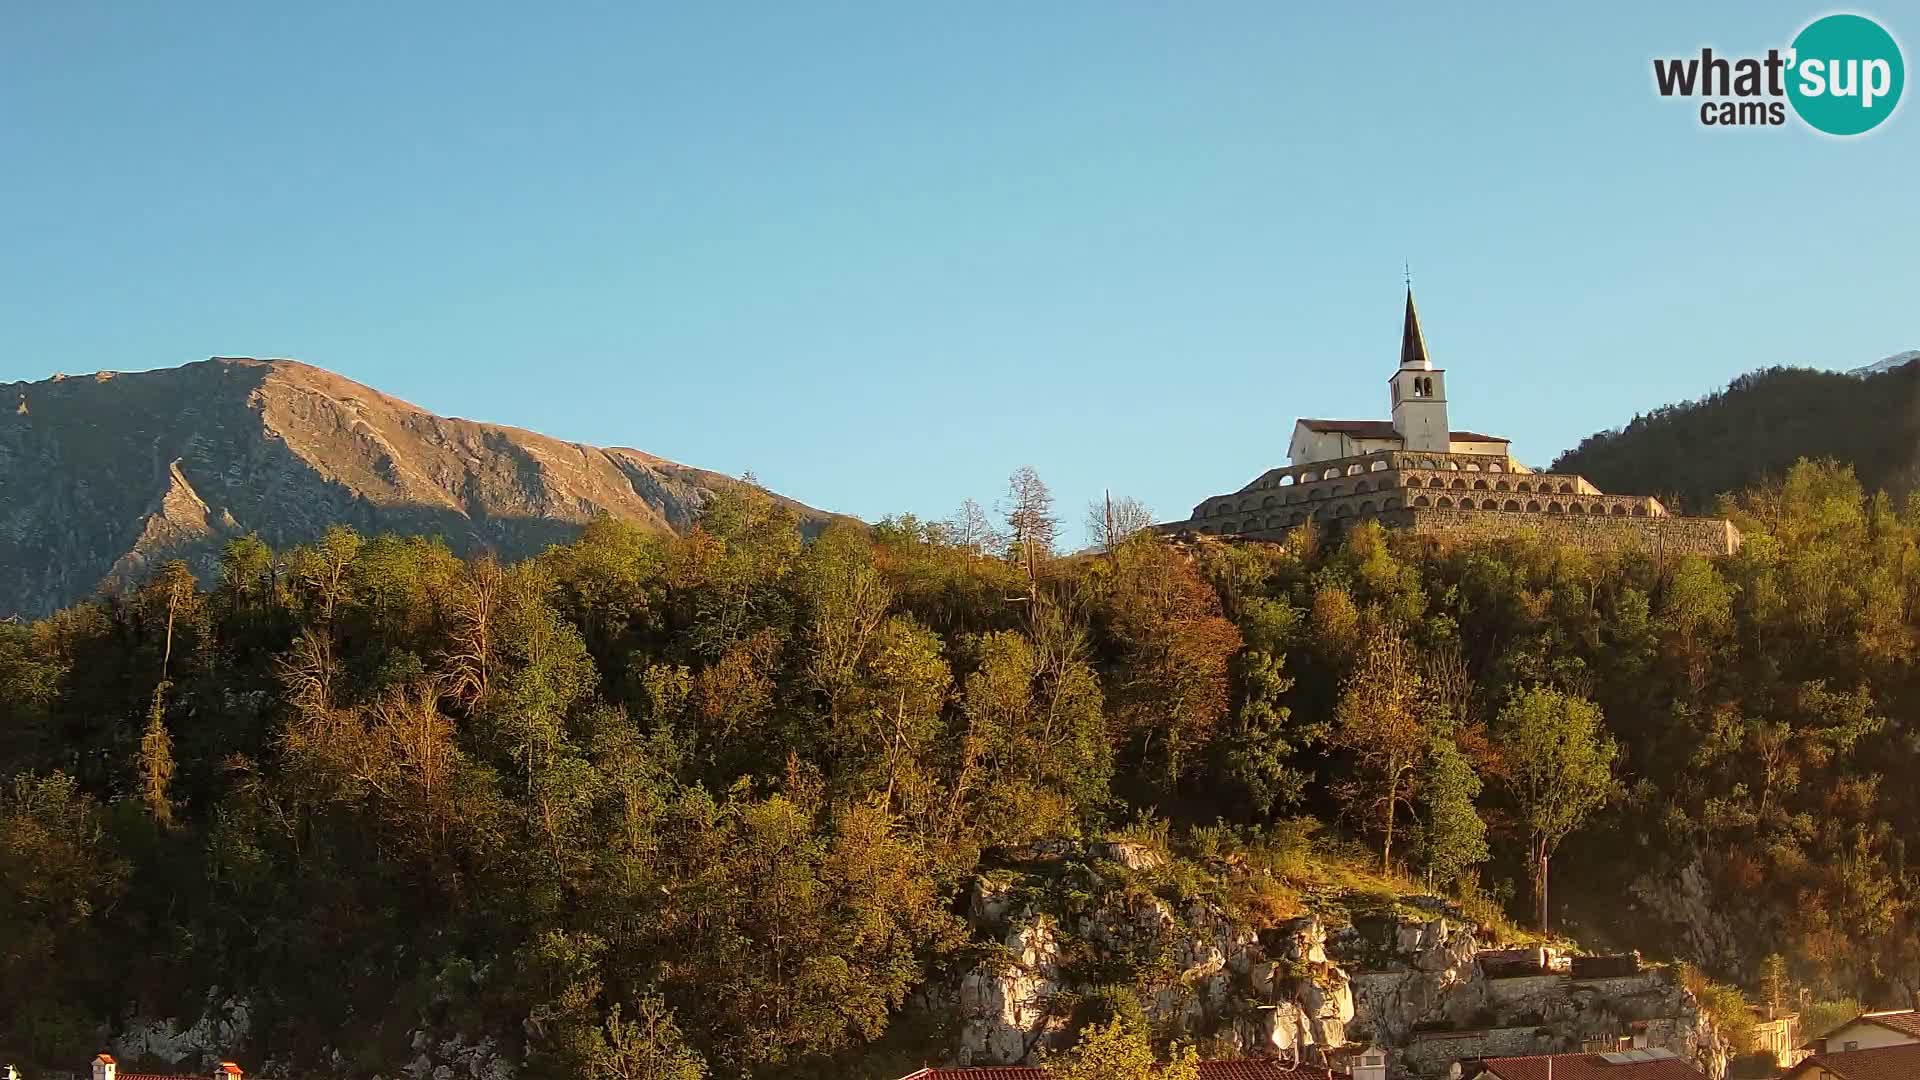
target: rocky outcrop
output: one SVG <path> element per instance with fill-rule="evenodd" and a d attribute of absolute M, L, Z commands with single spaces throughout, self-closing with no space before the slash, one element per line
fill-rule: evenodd
<path fill-rule="evenodd" d="M 966 899 L 970 921 L 991 947 L 947 990 L 928 996 L 927 1006 L 954 1008 L 960 1033 L 953 1057 L 963 1064 L 1008 1064 L 1028 1061 L 1071 1040 L 1078 1003 L 1107 988 L 1099 983 L 1120 969 L 1131 968 L 1146 1018 L 1155 1030 L 1204 1042 L 1221 1053 L 1321 1061 L 1321 1051 L 1342 1045 L 1355 1008 L 1348 976 L 1326 956 L 1327 928 L 1314 916 L 1259 929 L 1235 918 L 1215 899 L 1162 896 L 1137 878 L 1167 866 L 1167 856 L 1144 845 L 1112 842 L 1084 846 L 1052 841 L 1018 852 L 1015 859 L 1038 874 L 1004 873 L 977 878 Z"/>
<path fill-rule="evenodd" d="M 446 1038 L 435 1038 L 428 1030 L 420 1029 L 413 1032 L 411 1045 L 416 1057 L 400 1071 L 405 1080 L 513 1080 L 518 1071 L 492 1036 L 474 1038 L 458 1033 Z"/>
<path fill-rule="evenodd" d="M 1198 1043 L 1211 1055 L 1270 1057 L 1316 1064 L 1334 1047 L 1373 1043 L 1388 1049 L 1395 1077 L 1440 1077 L 1461 1057 L 1574 1051 L 1619 1040 L 1672 1050 L 1719 1080 L 1726 1071 L 1726 1047 L 1708 1018 L 1668 968 L 1639 969 L 1629 957 L 1624 974 L 1576 979 L 1564 964 L 1533 967 L 1537 973 L 1515 978 L 1491 977 L 1479 957 L 1497 945 L 1446 904 L 1433 898 L 1404 898 L 1390 912 L 1349 917 L 1307 915 L 1264 927 L 1246 922 L 1220 898 L 1185 896 L 1154 875 L 1168 859 L 1147 849 L 1116 851 L 1114 845 L 1066 846 L 1056 842 L 1017 853 L 1017 866 L 977 878 L 967 896 L 967 912 L 984 945 L 978 960 L 946 988 L 928 988 L 923 1006 L 954 1009 L 959 1035 L 951 1059 L 962 1064 L 1024 1063 L 1070 1042 L 1084 1004 L 1124 971 L 1154 1032 Z"/>
<path fill-rule="evenodd" d="M 209 989 L 202 1014 L 184 1027 L 178 1019 L 148 1017 L 136 1013 L 129 1016 L 118 1036 L 110 1040 L 108 1048 L 111 1053 L 128 1061 L 159 1060 L 171 1066 L 190 1067 L 197 1071 L 233 1057 L 251 1036 L 252 1012 L 250 1001 L 240 998 L 224 996 L 218 988 Z"/>
<path fill-rule="evenodd" d="M 1741 935 L 1728 914 L 1728 904 L 1717 898 L 1705 867 L 1697 856 L 1668 873 L 1642 875 L 1631 886 L 1633 897 L 1645 912 L 1666 925 L 1685 946 L 1687 953 L 1711 970 L 1740 971 L 1748 959 L 1740 945 Z"/>
<path fill-rule="evenodd" d="M 1728 1061 L 1727 1045 L 1672 968 L 1656 967 L 1601 978 L 1577 978 L 1563 965 L 1535 966 L 1535 973 L 1499 978 L 1482 957 L 1495 952 L 1474 927 L 1455 917 L 1361 919 L 1336 937 L 1333 953 L 1354 972 L 1357 1017 L 1347 1033 L 1351 1041 L 1377 1043 L 1392 1050 L 1397 1075 L 1436 1077 L 1461 1058 L 1569 1052 L 1625 1040 L 1639 1046 L 1664 1048 L 1699 1065 L 1714 1080 L 1724 1078 Z"/>
<path fill-rule="evenodd" d="M 14 407 L 0 412 L 0 615 L 39 615 L 84 598 L 101 585 L 140 580 L 158 564 L 178 557 L 205 576 L 228 538 L 254 531 L 276 548 L 317 539 L 328 526 L 443 537 L 458 554 L 488 549 L 511 559 L 568 539 L 601 514 L 661 531 L 687 528 L 714 492 L 738 481 L 630 449 L 592 447 L 498 425 L 441 417 L 318 368 L 285 360 L 217 358 L 173 369 L 10 384 L 6 391 Z M 826 515 L 790 502 L 809 529 L 824 523 Z"/>
<path fill-rule="evenodd" d="M 1419 922 L 1381 919 L 1366 927 L 1348 927 L 1340 936 L 1336 948 L 1353 968 L 1356 1000 L 1364 1037 L 1389 1046 L 1404 1046 L 1418 1026 L 1442 1022 L 1465 1027 L 1485 1006 L 1484 981 L 1474 959 L 1484 945 L 1471 927 L 1442 917 Z"/>
<path fill-rule="evenodd" d="M 1035 914 L 1007 927 L 1002 941 L 1007 955 L 983 959 L 961 977 L 954 1004 L 962 1033 L 957 1055 L 962 1064 L 1000 1064 L 1024 1061 L 1040 1046 L 1057 1042 L 1067 1019 L 1055 1009 L 1055 999 L 1062 989 L 1059 936 L 1053 919 Z"/>

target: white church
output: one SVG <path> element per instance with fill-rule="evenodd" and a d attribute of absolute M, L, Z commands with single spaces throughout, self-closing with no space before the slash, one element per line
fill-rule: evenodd
<path fill-rule="evenodd" d="M 1407 292 L 1398 363 L 1389 376 L 1390 420 L 1296 419 L 1287 451 L 1288 465 L 1265 470 L 1240 489 L 1200 500 L 1187 519 L 1155 526 L 1161 533 L 1207 535 L 1252 540 L 1282 540 L 1293 530 L 1307 525 L 1338 531 L 1365 519 L 1441 542 L 1482 540 L 1525 533 L 1592 550 L 1642 549 L 1661 555 L 1672 553 L 1729 554 L 1739 546 L 1739 532 L 1724 519 L 1675 515 L 1656 497 L 1607 494 L 1579 475 L 1536 472 L 1512 458 L 1507 438 L 1452 429 L 1448 416 L 1446 371 L 1432 363 L 1410 287 Z"/>

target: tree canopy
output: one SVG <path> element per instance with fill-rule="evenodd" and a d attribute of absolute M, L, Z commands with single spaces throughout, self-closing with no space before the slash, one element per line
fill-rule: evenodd
<path fill-rule="evenodd" d="M 1729 503 L 1746 544 L 1719 560 L 1583 553 L 1527 538 L 1447 548 L 1364 524 L 1334 538 L 1299 530 L 1284 543 L 1181 542 L 1134 530 L 1083 556 L 1055 552 L 1043 484 L 1018 477 L 1004 537 L 976 505 L 949 522 L 838 523 L 807 544 L 778 503 L 748 488 L 721 496 L 686 536 L 660 536 L 606 520 L 517 565 L 455 557 L 432 538 L 332 534 L 292 551 L 241 538 L 204 586 L 167 567 L 139 586 L 0 633 L 0 1043 L 29 1062 L 66 1067 L 94 1052 L 95 1030 L 129 1014 L 196 1016 L 214 986 L 254 1004 L 253 1053 L 370 1076 L 413 1058 L 408 1032 L 437 1024 L 506 1033 L 532 1075 L 890 1076 L 951 1049 L 909 1004 L 914 993 L 976 959 L 959 899 L 994 850 L 1150 821 L 1253 838 L 1299 834 L 1302 816 L 1337 822 L 1394 873 L 1499 899 L 1553 855 L 1552 921 L 1593 943 L 1691 959 L 1719 979 L 1877 1001 L 1920 979 L 1911 947 L 1920 890 L 1904 854 L 1920 837 L 1920 791 L 1906 783 L 1920 730 L 1920 507 L 1865 492 L 1848 470 L 1804 462 Z M 1703 893 L 1733 932 L 1694 925 L 1685 905 L 1663 903 L 1682 883 Z"/>

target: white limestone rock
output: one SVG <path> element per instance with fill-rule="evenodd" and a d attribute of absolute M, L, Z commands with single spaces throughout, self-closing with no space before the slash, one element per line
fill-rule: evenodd
<path fill-rule="evenodd" d="M 120 1035 L 109 1042 L 109 1049 L 115 1056 L 131 1060 L 156 1058 L 172 1065 L 190 1063 L 196 1067 L 212 1065 L 233 1056 L 251 1034 L 251 1005 L 248 999 L 222 996 L 218 988 L 208 990 L 204 1011 L 193 1023 L 183 1028 L 175 1018 L 147 1018 L 135 1014 L 130 1016 Z"/>
<path fill-rule="evenodd" d="M 1142 844 L 1123 841 L 1111 841 L 1093 845 L 1092 854 L 1099 858 L 1118 863 L 1134 871 L 1157 869 L 1165 865 L 1167 860 L 1164 855 Z"/>
<path fill-rule="evenodd" d="M 1059 942 L 1054 920 L 1045 914 L 1020 917 L 1001 940 L 1007 951 L 1006 958 L 977 966 L 962 978 L 956 995 L 961 1031 L 956 1057 L 963 1064 L 1014 1064 L 1025 1060 L 1033 1048 L 1062 1028 L 1061 1018 L 1051 1016 L 1049 1007 L 1059 987 Z"/>

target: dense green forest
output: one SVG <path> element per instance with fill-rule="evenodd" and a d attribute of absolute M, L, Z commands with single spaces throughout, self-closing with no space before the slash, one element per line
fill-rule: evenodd
<path fill-rule="evenodd" d="M 1695 401 L 1667 406 L 1637 417 L 1622 429 L 1593 435 L 1555 461 L 1553 470 L 1580 473 L 1606 491 L 1656 494 L 1687 513 L 1712 513 L 1719 497 L 1781 476 L 1801 456 L 1850 463 L 1869 490 L 1889 490 L 1898 498 L 1920 485 L 1920 362 L 1864 377 L 1831 371 L 1776 367 L 1739 376 L 1724 390 Z"/>
<path fill-rule="evenodd" d="M 1728 505 L 1746 539 L 1739 555 L 1715 561 L 1587 554 L 1530 540 L 1445 548 L 1364 525 L 1338 538 L 1299 532 L 1287 544 L 1181 543 L 1134 531 L 1087 555 L 1056 556 L 1050 499 L 1030 472 L 1017 477 L 1003 529 L 975 509 L 949 522 L 838 523 L 804 545 L 786 511 L 747 486 L 717 498 L 688 536 L 656 536 L 608 521 L 520 565 L 457 559 L 432 539 L 330 533 L 319 545 L 279 552 L 239 539 L 204 588 L 174 564 L 135 589 L 0 632 L 0 1054 L 70 1069 L 97 1049 L 98 1026 L 128 1014 L 197 1016 L 212 985 L 254 1003 L 253 1056 L 389 1076 L 422 1018 L 511 1041 L 537 1076 L 875 1076 L 940 1053 L 904 1003 L 971 948 L 955 901 L 987 852 L 1033 841 L 1127 827 L 1252 846 L 1310 832 L 1359 848 L 1385 872 L 1531 924 L 1543 865 L 1552 922 L 1587 941 L 1687 959 L 1748 988 L 1789 978 L 1818 997 L 1888 1000 L 1920 987 L 1920 888 L 1904 857 L 1919 835 L 1920 507 L 1865 493 L 1848 469 L 1802 463 Z"/>

